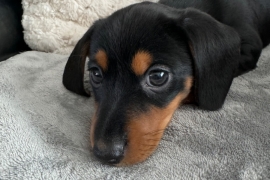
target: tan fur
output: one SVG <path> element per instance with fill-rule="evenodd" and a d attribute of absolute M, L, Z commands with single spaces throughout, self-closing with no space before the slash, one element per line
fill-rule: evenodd
<path fill-rule="evenodd" d="M 132 65 L 132 70 L 133 70 L 135 74 L 139 76 L 144 74 L 147 69 L 148 69 L 151 64 L 153 60 L 151 54 L 147 52 L 143 51 L 138 51 L 134 57 L 132 61 L 131 67 Z"/>
<path fill-rule="evenodd" d="M 118 166 L 122 166 L 134 164 L 143 161 L 150 156 L 157 147 L 162 137 L 163 133 L 165 129 L 169 123 L 175 111 L 181 103 L 188 95 L 192 86 L 192 77 L 188 77 L 185 83 L 185 89 L 181 92 L 164 108 L 159 108 L 154 106 L 150 107 L 150 109 L 147 113 L 138 115 L 134 115 L 132 117 L 127 125 L 128 137 L 128 145 L 126 151 L 126 153 L 124 158 Z"/>
<path fill-rule="evenodd" d="M 103 50 L 99 50 L 96 54 L 95 56 L 97 63 L 102 69 L 103 71 L 107 71 L 108 67 L 108 58 L 106 52 Z"/>

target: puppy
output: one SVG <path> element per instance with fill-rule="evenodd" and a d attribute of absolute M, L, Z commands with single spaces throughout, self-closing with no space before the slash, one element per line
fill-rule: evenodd
<path fill-rule="evenodd" d="M 187 102 L 196 104 L 200 108 L 206 110 L 218 110 L 223 104 L 234 77 L 254 69 L 263 47 L 270 42 L 270 0 L 235 0 L 231 1 L 223 0 L 162 0 L 158 3 L 146 2 L 132 5 L 118 11 L 106 18 L 96 21 L 93 25 L 78 42 L 67 62 L 63 77 L 63 82 L 66 88 L 80 95 L 90 96 L 84 89 L 83 80 L 86 57 L 89 57 L 90 82 L 92 87 L 96 106 L 96 111 L 92 121 L 90 133 L 90 139 L 94 154 L 101 162 L 119 166 L 130 165 L 144 161 L 157 147 L 165 129 L 179 105 Z"/>

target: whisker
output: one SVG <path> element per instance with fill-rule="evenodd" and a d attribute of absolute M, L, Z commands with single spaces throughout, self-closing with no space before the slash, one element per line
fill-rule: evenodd
<path fill-rule="evenodd" d="M 152 141 L 159 142 L 161 140 L 159 139 L 144 139 L 147 141 Z"/>
<path fill-rule="evenodd" d="M 165 129 L 160 129 L 162 130 L 158 130 L 154 131 L 144 134 L 144 136 L 148 135 L 152 135 L 157 134 L 164 132 Z"/>
<path fill-rule="evenodd" d="M 149 147 L 149 149 L 141 150 L 141 152 L 148 152 L 149 155 L 151 151 L 152 153 L 154 149 L 155 148 L 150 149 Z"/>
<path fill-rule="evenodd" d="M 141 153 L 142 152 L 148 152 L 149 154 L 149 150 L 147 149 L 143 150 L 145 149 L 139 149 Z"/>
<path fill-rule="evenodd" d="M 141 151 L 153 151 L 151 150 L 155 149 L 155 147 L 151 147 L 147 148 L 139 149 Z"/>
<path fill-rule="evenodd" d="M 162 132 L 157 132 L 152 134 L 148 134 L 152 136 L 158 135 L 164 133 L 164 131 L 160 131 Z"/>
<path fill-rule="evenodd" d="M 143 144 L 141 145 L 148 146 L 154 147 L 158 145 L 153 145 Z"/>

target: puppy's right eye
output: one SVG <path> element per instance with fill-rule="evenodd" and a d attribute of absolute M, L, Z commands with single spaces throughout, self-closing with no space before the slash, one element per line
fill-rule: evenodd
<path fill-rule="evenodd" d="M 103 75 L 100 69 L 96 67 L 92 67 L 94 68 L 90 68 L 90 78 L 93 86 L 97 87 L 101 84 L 103 79 Z"/>
<path fill-rule="evenodd" d="M 162 65 L 158 64 L 153 66 L 147 71 L 145 78 L 145 82 L 151 90 L 152 89 L 160 89 L 160 87 L 164 87 L 169 84 L 169 82 L 171 79 L 171 75 L 169 67 Z"/>
<path fill-rule="evenodd" d="M 161 86 L 163 85 L 168 81 L 169 77 L 169 73 L 167 71 L 161 70 L 154 70 L 150 72 L 147 80 L 148 85 L 153 86 Z"/>

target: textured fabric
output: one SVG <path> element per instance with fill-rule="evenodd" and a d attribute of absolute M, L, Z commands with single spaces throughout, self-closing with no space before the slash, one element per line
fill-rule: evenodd
<path fill-rule="evenodd" d="M 203 111 L 193 106 L 187 105 L 180 107 L 176 112 L 156 152 L 144 162 L 130 167 L 114 167 L 103 165 L 95 159 L 90 151 L 89 142 L 90 119 L 94 111 L 93 98 L 85 98 L 70 92 L 64 88 L 61 82 L 63 70 L 68 57 L 67 56 L 34 52 L 27 52 L 0 63 L 0 179 L 91 179 L 106 179 L 125 180 L 134 179 L 143 180 L 155 179 L 182 180 L 193 179 L 234 180 L 239 179 L 245 180 L 270 179 L 270 62 L 270 47 L 264 52 L 256 70 L 235 79 L 227 98 L 224 106 L 221 110 L 213 112 Z"/>
<path fill-rule="evenodd" d="M 128 5 L 144 1 L 146 0 L 22 0 L 22 4 L 24 10 L 22 22 L 24 29 L 24 38 L 26 42 L 32 49 L 47 52 L 52 52 L 62 54 L 70 54 L 77 42 L 92 24 L 97 19 L 106 17 L 115 11 Z M 148 0 L 156 3 L 159 0 Z"/>

